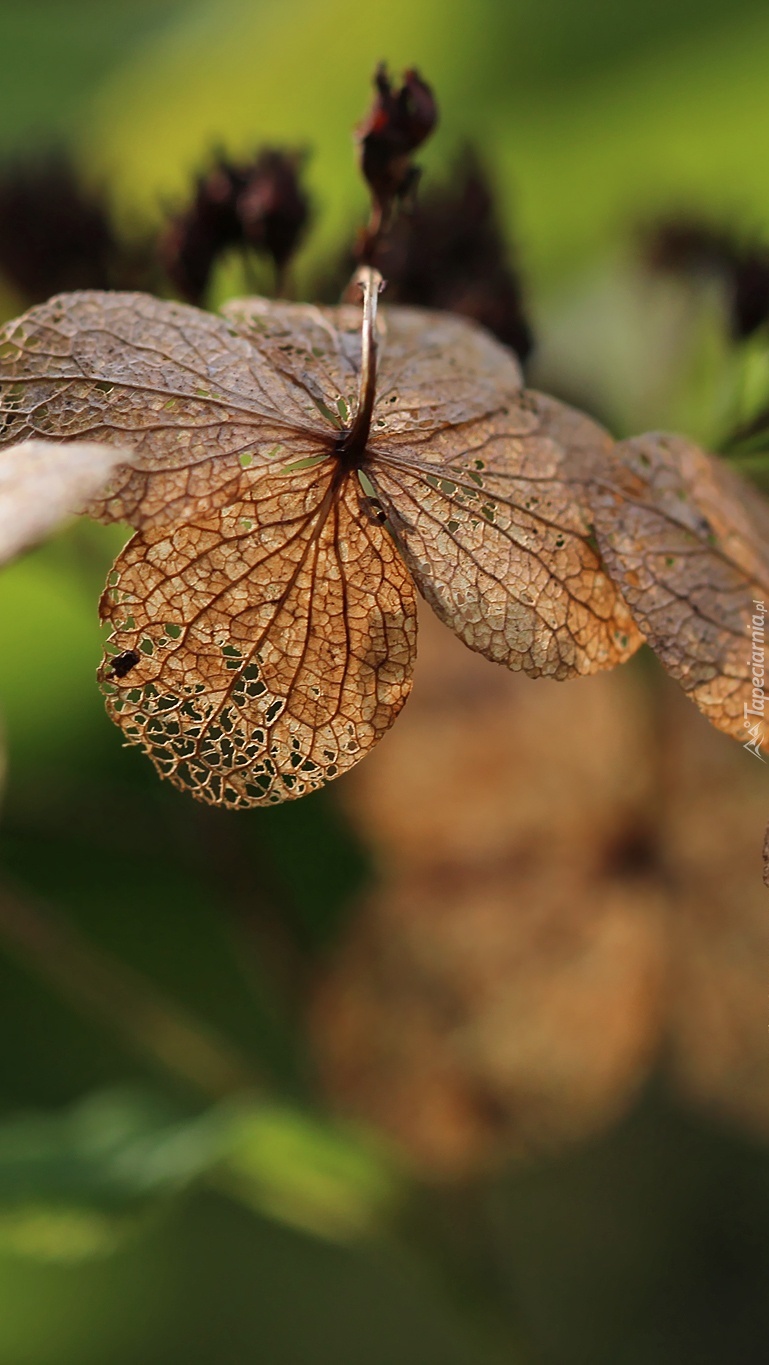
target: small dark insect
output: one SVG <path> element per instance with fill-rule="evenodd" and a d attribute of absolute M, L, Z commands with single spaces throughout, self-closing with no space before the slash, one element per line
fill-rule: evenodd
<path fill-rule="evenodd" d="M 128 650 L 114 657 L 111 662 L 109 672 L 111 676 L 123 679 L 140 661 L 140 656 L 135 650 Z"/>

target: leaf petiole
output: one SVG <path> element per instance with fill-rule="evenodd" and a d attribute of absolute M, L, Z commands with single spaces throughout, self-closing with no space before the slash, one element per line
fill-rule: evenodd
<path fill-rule="evenodd" d="M 353 467 L 359 464 L 364 453 L 369 435 L 376 393 L 377 363 L 376 320 L 379 294 L 384 286 L 384 280 L 379 271 L 369 266 L 362 266 L 354 279 L 361 288 L 363 293 L 363 314 L 361 336 L 361 366 L 357 410 L 352 424 L 340 444 L 340 452 L 347 467 Z"/>

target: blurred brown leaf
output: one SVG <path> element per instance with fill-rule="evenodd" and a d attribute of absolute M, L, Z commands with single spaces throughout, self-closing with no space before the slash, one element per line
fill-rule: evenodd
<path fill-rule="evenodd" d="M 511 881 L 533 861 L 546 860 L 588 876 L 637 829 L 644 829 L 654 781 L 652 719 L 639 713 L 638 678 L 629 670 L 575 681 L 566 688 L 544 678 L 531 685 L 522 676 L 486 667 L 482 659 L 461 647 L 425 608 L 420 609 L 419 666 L 410 703 L 397 728 L 378 749 L 376 757 L 343 783 L 339 794 L 352 821 L 388 875 L 411 877 L 432 868 L 444 884 L 456 875 L 481 877 L 491 869 L 508 874 Z"/>
<path fill-rule="evenodd" d="M 247 805 L 299 796 L 356 762 L 392 722 L 410 687 L 414 642 L 413 580 L 442 617 L 471 647 L 512 668 L 562 678 L 612 666 L 632 654 L 641 639 L 591 544 L 591 517 L 570 462 L 611 449 L 610 437 L 588 419 L 548 398 L 524 392 L 514 357 L 473 324 L 450 316 L 395 308 L 376 324 L 377 273 L 368 271 L 363 327 L 357 306 L 330 309 L 248 300 L 229 306 L 223 319 L 144 296 L 89 293 L 58 297 L 7 326 L 0 342 L 4 442 L 38 436 L 130 442 L 133 458 L 92 510 L 105 520 L 128 520 L 140 532 L 117 562 L 101 609 L 113 627 L 103 678 L 113 716 L 171 780 L 214 804 Z"/>
<path fill-rule="evenodd" d="M 627 1105 L 645 1076 L 658 1045 L 666 957 L 664 893 L 646 866 L 646 838 L 655 802 L 654 727 L 637 674 L 625 671 L 576 681 L 567 688 L 485 667 L 424 613 L 420 625 L 420 663 L 410 707 L 370 761 L 343 782 L 340 792 L 351 820 L 373 852 L 380 879 L 317 986 L 311 1032 L 326 1090 L 343 1111 L 370 1119 L 396 1139 L 423 1171 L 437 1177 L 462 1175 L 503 1157 L 554 1147 L 600 1129 Z"/>
<path fill-rule="evenodd" d="M 562 871 L 537 869 L 453 879 L 407 878 L 386 886 L 364 904 L 360 924 L 340 953 L 314 1001 L 312 1032 L 325 1088 L 341 1111 L 372 1122 L 392 1136 L 431 1178 L 464 1175 L 493 1161 L 554 1149 L 606 1127 L 633 1099 L 658 1046 L 666 949 L 659 919 L 646 889 L 616 882 L 600 887 L 576 878 L 567 890 Z"/>
<path fill-rule="evenodd" d="M 323 1088 L 342 1113 L 369 1120 L 392 1137 L 428 1178 L 460 1178 L 499 1161 L 559 1148 L 603 1129 L 623 1113 L 663 1057 L 679 1096 L 769 1136 L 769 1054 L 766 1037 L 769 954 L 760 844 L 766 804 L 766 773 L 748 755 L 706 725 L 664 675 L 637 668 L 581 680 L 564 689 L 484 667 L 428 618 L 421 622 L 420 666 L 410 707 L 367 764 L 345 779 L 339 791 L 352 821 L 374 854 L 379 879 L 318 979 L 311 1012 L 312 1034 Z"/>
<path fill-rule="evenodd" d="M 671 912 L 668 931 L 670 964 L 666 1061 L 680 1096 L 765 1138 L 769 1137 L 769 1049 L 767 1045 L 769 957 L 767 894 L 761 875 L 763 826 L 766 818 L 767 772 L 749 755 L 700 723 L 677 689 L 667 688 L 659 740 L 661 779 L 659 857 L 668 874 L 671 891 Z"/>

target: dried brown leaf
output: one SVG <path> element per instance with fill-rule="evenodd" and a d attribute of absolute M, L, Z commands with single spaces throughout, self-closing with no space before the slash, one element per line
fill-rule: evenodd
<path fill-rule="evenodd" d="M 128 442 L 134 450 L 132 466 L 113 484 L 110 497 L 92 509 L 103 521 L 124 520 L 137 527 L 172 521 L 208 509 L 237 494 L 241 458 L 264 464 L 275 452 L 276 445 L 291 434 L 290 459 L 320 453 L 311 438 L 318 412 L 309 392 L 283 373 L 274 355 L 252 345 L 224 320 L 191 307 L 137 294 L 91 292 L 58 296 L 5 327 L 0 344 L 3 444 L 38 437 L 56 440 L 83 438 L 115 443 Z M 286 343 L 291 327 L 286 323 L 282 340 Z"/>
<path fill-rule="evenodd" d="M 636 829 L 643 830 L 654 806 L 654 729 L 644 709 L 636 669 L 630 668 L 576 680 L 566 688 L 555 682 L 488 667 L 484 659 L 464 648 L 421 603 L 419 614 L 419 663 L 408 708 L 368 762 L 345 778 L 338 792 L 346 813 L 382 868 L 406 879 L 430 865 L 449 883 L 460 866 L 468 882 L 486 876 L 490 868 L 509 868 L 511 889 L 534 853 L 562 870 L 564 903 L 568 902 L 574 881 L 603 867 Z"/>
<path fill-rule="evenodd" d="M 8 326 L 0 343 L 0 373 L 5 442 L 35 435 L 131 442 L 135 454 L 93 511 L 105 519 L 127 519 L 140 533 L 120 559 L 103 610 L 115 628 L 104 676 L 112 711 L 132 742 L 144 744 L 161 770 L 206 799 L 240 804 L 301 794 L 360 758 L 392 720 L 408 691 L 414 636 L 413 580 L 441 616 L 471 647 L 513 668 L 560 678 L 611 666 L 628 656 L 641 640 L 593 548 L 583 489 L 569 463 L 611 447 L 607 433 L 568 407 L 523 391 L 516 359 L 481 329 L 453 316 L 395 308 L 376 321 L 376 272 L 367 272 L 365 314 L 353 305 L 332 309 L 249 300 L 232 303 L 221 318 L 140 295 L 86 293 L 59 297 Z"/>
<path fill-rule="evenodd" d="M 0 563 L 6 562 L 46 537 L 66 518 L 83 510 L 83 506 L 103 488 L 117 465 L 130 458 L 130 453 L 117 447 L 94 442 L 72 442 L 64 447 L 48 441 L 30 440 L 0 452 Z"/>
<path fill-rule="evenodd" d="M 440 428 L 422 442 L 408 430 L 390 441 L 386 459 L 374 460 L 368 472 L 382 505 L 386 508 L 396 540 L 424 596 L 442 620 L 471 647 L 491 659 L 531 675 L 562 679 L 611 667 L 627 659 L 642 641 L 626 606 L 590 544 L 591 520 L 578 473 L 580 452 L 587 448 L 596 459 L 611 449 L 611 438 L 596 423 L 553 399 L 528 391 L 481 418 Z"/>
<path fill-rule="evenodd" d="M 766 603 L 769 592 L 769 510 L 759 494 L 722 463 L 681 437 L 650 434 L 617 444 L 593 491 L 596 535 L 603 559 L 624 595 L 640 628 L 666 667 L 714 726 L 736 737 L 745 738 L 744 707 L 750 707 L 752 695 L 751 626 L 756 600 Z"/>
<path fill-rule="evenodd" d="M 310 471 L 243 471 L 238 500 L 193 522 L 138 532 L 117 560 L 102 612 L 113 629 L 110 648 L 133 665 L 121 678 L 110 659 L 102 666 L 109 711 L 131 741 L 144 746 L 161 774 L 205 800 L 234 807 L 278 801 L 303 795 L 357 763 L 389 727 L 409 693 L 415 649 L 416 619 L 413 583 L 382 525 L 364 513 L 358 483 L 347 482 L 340 497 L 334 496 L 332 463 L 326 462 Z"/>
<path fill-rule="evenodd" d="M 410 432 L 425 436 L 442 427 L 493 411 L 504 398 L 520 394 L 523 378 L 515 356 L 481 328 L 451 314 L 401 307 L 380 310 L 377 321 L 379 355 L 375 403 L 371 429 L 372 441 Z M 260 297 L 230 301 L 221 311 L 229 324 L 250 341 L 273 366 L 313 395 L 313 401 L 333 412 L 339 428 L 348 420 L 339 414 L 338 403 L 341 397 L 351 413 L 357 406 L 361 356 L 361 310 L 350 304 L 333 308 L 271 302 Z M 317 421 L 317 407 L 308 411 Z"/>

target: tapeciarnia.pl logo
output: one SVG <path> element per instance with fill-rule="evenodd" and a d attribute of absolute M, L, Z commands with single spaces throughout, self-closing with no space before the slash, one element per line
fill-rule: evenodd
<path fill-rule="evenodd" d="M 754 613 L 751 618 L 751 649 L 750 664 L 752 683 L 751 703 L 744 702 L 744 726 L 750 738 L 742 746 L 764 763 L 766 761 L 761 751 L 763 738 L 763 722 L 765 714 L 765 627 L 766 609 L 763 601 L 753 600 Z"/>

